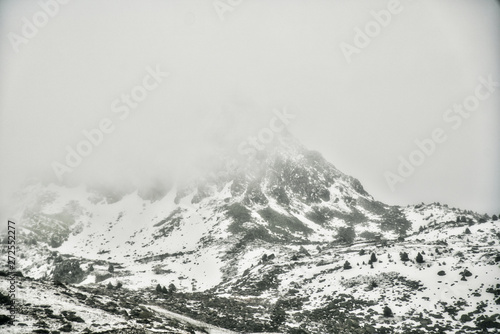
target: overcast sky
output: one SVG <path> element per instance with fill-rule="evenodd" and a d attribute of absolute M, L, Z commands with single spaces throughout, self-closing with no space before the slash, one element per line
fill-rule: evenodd
<path fill-rule="evenodd" d="M 7 196 L 24 178 L 46 176 L 54 178 L 53 161 L 64 163 L 68 146 L 75 148 L 84 137 L 81 131 L 97 128 L 104 119 L 110 119 L 113 129 L 83 162 L 65 177 L 97 180 L 134 178 L 140 180 L 164 173 L 172 161 L 191 157 L 204 152 L 203 132 L 229 113 L 244 115 L 248 127 L 238 128 L 243 136 L 254 135 L 269 124 L 274 109 L 286 109 L 295 116 L 288 128 L 307 147 L 319 151 L 340 170 L 357 178 L 376 199 L 391 204 L 410 204 L 435 201 L 490 214 L 500 214 L 500 87 L 481 87 L 481 77 L 499 81 L 499 39 L 500 7 L 497 2 L 484 0 L 414 1 L 315 1 L 281 0 L 123 1 L 71 0 L 48 9 L 54 16 L 44 15 L 37 1 L 4 0 L 0 2 L 0 162 L 1 211 L 8 211 Z M 390 187 L 387 181 L 387 171 L 397 175 L 401 157 L 407 159 L 418 147 L 414 141 L 430 138 L 437 128 L 445 138 L 412 174 Z M 126 117 L 120 98 L 142 84 L 152 70 L 170 74 L 145 80 L 151 89 L 144 98 Z M 483 97 L 466 118 L 446 111 L 454 105 L 473 100 L 478 88 Z M 371 28 L 368 45 L 354 49 L 360 31 Z M 123 108 L 116 114 L 112 105 Z M 383 14 L 392 9 L 391 19 Z M 374 12 L 384 24 L 377 23 Z"/>

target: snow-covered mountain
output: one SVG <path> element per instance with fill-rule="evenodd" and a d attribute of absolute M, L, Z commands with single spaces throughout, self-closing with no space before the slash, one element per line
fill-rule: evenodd
<path fill-rule="evenodd" d="M 31 332 L 35 329 L 50 331 L 65 326 L 76 333 L 86 329 L 90 332 L 137 332 L 192 333 L 201 332 L 358 333 L 475 333 L 500 330 L 500 230 L 496 216 L 491 217 L 434 203 L 397 207 L 378 202 L 366 192 L 358 180 L 341 172 L 316 152 L 307 149 L 288 136 L 249 159 L 221 154 L 203 162 L 203 173 L 182 182 L 123 191 L 82 186 L 73 188 L 35 183 L 22 190 L 17 197 L 18 269 L 25 278 L 19 277 L 18 303 L 23 305 L 17 320 L 26 326 L 9 327 L 12 332 Z M 40 325 L 40 304 L 52 304 L 51 311 L 61 314 L 44 320 L 45 326 Z M 71 321 L 68 310 L 80 317 L 82 321 Z M 8 281 L 2 280 L 1 290 L 8 290 Z M 102 317 L 93 316 L 97 309 L 103 311 Z"/>

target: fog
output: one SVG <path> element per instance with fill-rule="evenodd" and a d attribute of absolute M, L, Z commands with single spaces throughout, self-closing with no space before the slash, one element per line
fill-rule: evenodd
<path fill-rule="evenodd" d="M 71 1 L 59 5 L 57 12 L 29 38 L 23 35 L 24 18 L 31 22 L 41 8 L 37 1 L 0 1 L 0 207 L 2 219 L 10 215 L 10 194 L 28 179 L 42 179 L 47 182 L 107 184 L 119 185 L 128 182 L 139 185 L 165 181 L 173 174 L 183 172 L 203 156 L 210 156 L 221 143 L 234 151 L 242 141 L 268 126 L 276 111 L 285 109 L 294 116 L 287 128 L 306 147 L 319 151 L 340 170 L 359 179 L 367 191 L 379 200 L 391 204 L 409 204 L 435 201 L 491 214 L 500 212 L 500 150 L 499 125 L 500 87 L 479 103 L 479 107 L 458 123 L 443 120 L 446 111 L 475 93 L 480 77 L 500 80 L 498 63 L 500 7 L 496 1 L 399 1 L 399 10 L 367 46 L 348 56 L 341 49 L 342 42 L 353 45 L 357 28 L 363 29 L 368 22 L 375 20 L 372 13 L 388 9 L 388 1 L 218 1 Z M 407 158 L 417 147 L 414 140 L 430 139 L 435 128 L 443 128 L 447 136 L 411 175 L 391 189 L 384 174 L 388 171 L 397 172 L 400 156 Z M 69 146 L 72 150 L 96 128 L 101 132 L 87 157 L 59 179 L 54 171 L 54 162 L 65 164 Z M 125 102 L 135 91 L 141 100 Z M 23 42 L 13 43 L 13 34 L 23 37 Z"/>

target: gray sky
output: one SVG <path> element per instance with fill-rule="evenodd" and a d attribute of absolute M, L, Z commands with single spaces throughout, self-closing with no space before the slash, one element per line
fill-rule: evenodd
<path fill-rule="evenodd" d="M 54 178 L 53 161 L 64 163 L 67 145 L 74 148 L 84 137 L 81 131 L 97 128 L 103 119 L 110 118 L 114 128 L 66 179 L 101 180 L 132 178 L 140 182 L 166 172 L 174 161 L 191 159 L 206 151 L 205 130 L 229 113 L 240 115 L 247 126 L 236 128 L 243 137 L 256 134 L 270 123 L 273 109 L 287 108 L 295 117 L 288 129 L 308 147 L 319 151 L 340 170 L 358 178 L 375 198 L 389 204 L 407 204 L 436 201 L 489 214 L 500 213 L 500 149 L 499 126 L 500 86 L 486 98 L 453 130 L 454 122 L 443 120 L 446 110 L 474 95 L 480 76 L 499 81 L 499 35 L 500 7 L 496 1 L 418 1 L 402 0 L 386 25 L 348 61 L 342 52 L 341 43 L 355 44 L 356 28 L 363 30 L 375 21 L 373 11 L 388 10 L 389 1 L 299 1 L 295 0 L 197 1 L 121 1 L 72 0 L 60 5 L 56 14 L 14 50 L 13 35 L 24 39 L 23 26 L 34 17 L 44 20 L 36 1 L 3 0 L 0 4 L 0 207 L 4 214 L 10 210 L 6 197 L 24 178 L 44 175 Z M 417 147 L 415 141 L 430 137 L 435 128 L 443 128 L 446 138 L 405 181 L 391 190 L 384 175 L 388 170 L 396 174 L 400 156 L 407 158 Z M 113 102 L 139 85 L 148 74 L 147 67 L 169 73 L 123 121 L 112 109 Z"/>

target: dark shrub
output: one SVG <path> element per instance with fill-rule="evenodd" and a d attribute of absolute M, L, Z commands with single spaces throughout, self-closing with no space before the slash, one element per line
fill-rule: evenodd
<path fill-rule="evenodd" d="M 8 305 L 12 304 L 12 300 L 10 296 L 8 295 L 4 295 L 0 290 L 0 304 L 3 305 Z"/>
<path fill-rule="evenodd" d="M 461 318 L 460 316 L 460 321 L 464 323 L 473 320 L 472 317 L 467 314 L 462 314 Z"/>
<path fill-rule="evenodd" d="M 494 314 L 490 316 L 484 315 L 479 316 L 475 321 L 478 328 L 483 329 L 483 332 L 486 332 L 486 329 L 495 328 L 499 329 L 500 327 L 500 315 L 498 314 Z"/>
<path fill-rule="evenodd" d="M 347 270 L 352 269 L 352 267 L 348 261 L 345 261 L 344 265 L 343 266 L 344 269 Z"/>
<path fill-rule="evenodd" d="M 385 306 L 383 312 L 384 317 L 393 317 L 393 313 L 391 309 L 387 306 Z"/>
<path fill-rule="evenodd" d="M 462 272 L 461 273 L 462 275 L 466 277 L 471 277 L 472 275 L 472 273 L 467 269 L 466 269 Z"/>
<path fill-rule="evenodd" d="M 425 262 L 421 253 L 419 251 L 418 255 L 417 253 L 416 262 L 421 264 Z"/>
<path fill-rule="evenodd" d="M 5 315 L 1 314 L 3 315 L 0 315 L 0 326 L 7 324 L 11 322 L 11 318 L 9 316 Z"/>
<path fill-rule="evenodd" d="M 356 236 L 355 232 L 353 227 L 340 227 L 338 230 L 337 234 L 337 238 L 343 242 L 350 244 L 353 243 L 354 240 Z"/>

